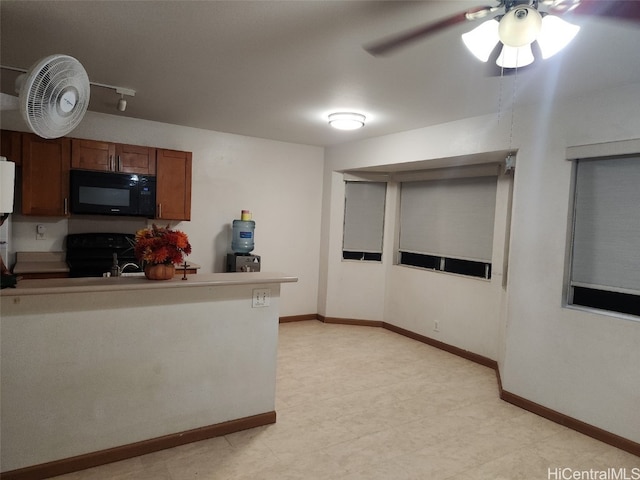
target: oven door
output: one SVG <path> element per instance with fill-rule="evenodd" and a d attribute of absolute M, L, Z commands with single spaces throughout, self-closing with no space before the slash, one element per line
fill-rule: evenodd
<path fill-rule="evenodd" d="M 70 211 L 74 214 L 128 215 L 133 216 L 139 215 L 139 199 L 138 188 L 139 180 L 138 175 L 78 170 L 71 170 L 70 175 L 71 192 L 70 199 Z"/>

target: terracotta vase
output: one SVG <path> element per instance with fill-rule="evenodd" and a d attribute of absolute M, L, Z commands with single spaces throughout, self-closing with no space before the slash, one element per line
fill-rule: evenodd
<path fill-rule="evenodd" d="M 175 274 L 175 266 L 172 264 L 147 264 L 144 269 L 144 272 L 147 279 L 154 280 L 167 280 L 173 278 Z"/>

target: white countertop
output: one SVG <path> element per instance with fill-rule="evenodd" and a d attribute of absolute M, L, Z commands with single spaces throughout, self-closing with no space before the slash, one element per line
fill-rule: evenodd
<path fill-rule="evenodd" d="M 10 288 L 2 289 L 0 293 L 2 297 L 29 295 L 64 294 L 74 293 L 141 290 L 169 288 L 178 288 L 254 284 L 285 283 L 298 282 L 297 277 L 280 273 L 258 272 L 231 272 L 229 273 L 220 273 L 188 275 L 186 281 L 177 275 L 169 280 L 149 280 L 144 277 L 96 277 L 41 279 L 27 279 L 19 280 L 16 288 Z"/>
<path fill-rule="evenodd" d="M 17 275 L 35 273 L 62 273 L 69 272 L 69 268 L 66 262 L 64 252 L 16 252 L 16 263 L 13 269 L 13 273 Z"/>

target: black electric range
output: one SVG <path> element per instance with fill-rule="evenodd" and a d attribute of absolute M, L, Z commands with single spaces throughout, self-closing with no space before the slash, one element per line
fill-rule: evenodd
<path fill-rule="evenodd" d="M 127 263 L 136 263 L 137 269 L 130 265 L 126 270 L 128 272 L 140 270 L 134 254 L 133 247 L 135 235 L 122 233 L 82 233 L 66 235 L 66 260 L 70 270 L 69 273 L 70 277 L 100 277 L 111 270 L 113 263 L 113 255 L 116 254 L 118 263 L 121 267 Z"/>

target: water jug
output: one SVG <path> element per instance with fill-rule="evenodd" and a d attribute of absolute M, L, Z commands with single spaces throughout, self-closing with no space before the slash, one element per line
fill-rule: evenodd
<path fill-rule="evenodd" d="M 233 221 L 232 236 L 232 251 L 237 254 L 249 254 L 254 248 L 254 238 L 255 222 L 251 219 L 251 215 L 247 210 L 243 210 L 240 221 L 237 219 Z"/>

